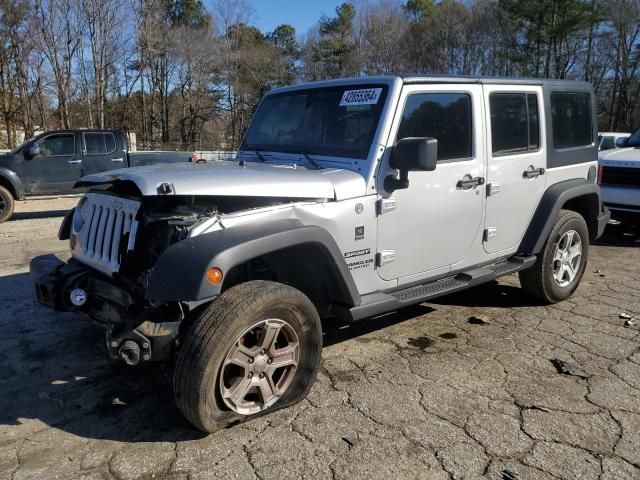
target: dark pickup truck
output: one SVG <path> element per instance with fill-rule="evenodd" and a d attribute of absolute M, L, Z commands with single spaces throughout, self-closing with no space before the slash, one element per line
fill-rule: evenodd
<path fill-rule="evenodd" d="M 192 152 L 129 152 L 126 134 L 119 130 L 93 130 L 81 129 L 77 130 L 51 131 L 41 134 L 19 146 L 8 154 L 0 155 L 0 223 L 9 219 L 13 213 L 14 201 L 23 199 L 27 196 L 72 193 L 74 185 L 82 176 L 120 168 L 161 163 L 187 162 L 192 160 Z"/>

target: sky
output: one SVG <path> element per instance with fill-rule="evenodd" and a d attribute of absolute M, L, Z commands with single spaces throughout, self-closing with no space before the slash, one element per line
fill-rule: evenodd
<path fill-rule="evenodd" d="M 255 10 L 255 13 L 252 19 L 254 24 L 264 32 L 272 31 L 276 26 L 286 23 L 293 25 L 296 30 L 296 35 L 306 34 L 318 21 L 323 13 L 329 16 L 334 16 L 336 7 L 346 0 L 248 0 Z"/>

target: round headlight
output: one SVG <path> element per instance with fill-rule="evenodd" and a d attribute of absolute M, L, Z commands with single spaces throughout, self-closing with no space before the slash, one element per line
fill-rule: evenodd
<path fill-rule="evenodd" d="M 83 197 L 80 201 L 75 209 L 73 216 L 72 223 L 74 232 L 79 232 L 84 225 L 87 212 L 85 211 L 85 207 L 88 205 L 86 197 Z"/>

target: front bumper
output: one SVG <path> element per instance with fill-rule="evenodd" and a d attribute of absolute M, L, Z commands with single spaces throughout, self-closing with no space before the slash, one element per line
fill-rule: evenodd
<path fill-rule="evenodd" d="M 629 186 L 619 186 L 615 185 L 601 184 L 600 187 L 603 204 L 612 210 L 635 212 L 640 212 L 640 188 Z"/>
<path fill-rule="evenodd" d="M 40 304 L 57 311 L 78 313 L 97 322 L 107 330 L 107 348 L 111 359 L 123 358 L 123 345 L 129 349 L 134 341 L 139 347 L 139 361 L 164 361 L 170 356 L 182 318 L 180 307 L 176 305 L 153 307 L 146 303 L 140 293 L 134 291 L 73 259 L 65 263 L 52 254 L 34 257 L 30 263 L 30 273 L 34 283 L 37 300 Z M 74 289 L 83 289 L 86 293 L 86 302 L 80 306 L 73 305 L 70 296 Z"/>

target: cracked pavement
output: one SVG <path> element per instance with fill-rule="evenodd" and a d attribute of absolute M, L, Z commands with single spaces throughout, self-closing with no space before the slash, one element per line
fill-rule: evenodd
<path fill-rule="evenodd" d="M 25 215 L 0 226 L 0 293 L 0 479 L 199 479 L 222 478 L 254 479 L 485 478 L 500 480 L 525 479 L 640 479 L 640 340 L 637 326 L 625 327 L 620 312 L 640 317 L 640 251 L 634 232 L 617 225 L 598 246 L 591 246 L 588 270 L 573 299 L 551 307 L 537 305 L 520 290 L 517 276 L 372 320 L 367 320 L 342 328 L 327 325 L 321 372 L 308 398 L 300 404 L 211 435 L 203 435 L 183 420 L 172 402 L 170 369 L 159 367 L 132 369 L 108 364 L 104 351 L 102 331 L 74 314 L 56 314 L 36 305 L 25 262 L 28 255 L 46 251 L 65 252 L 65 242 L 56 242 L 53 228 L 31 240 L 10 232 L 38 229 L 44 215 Z M 559 373 L 550 360 L 557 358 L 585 372 L 588 379 Z M 46 204 L 57 220 L 61 207 L 53 201 Z"/>

